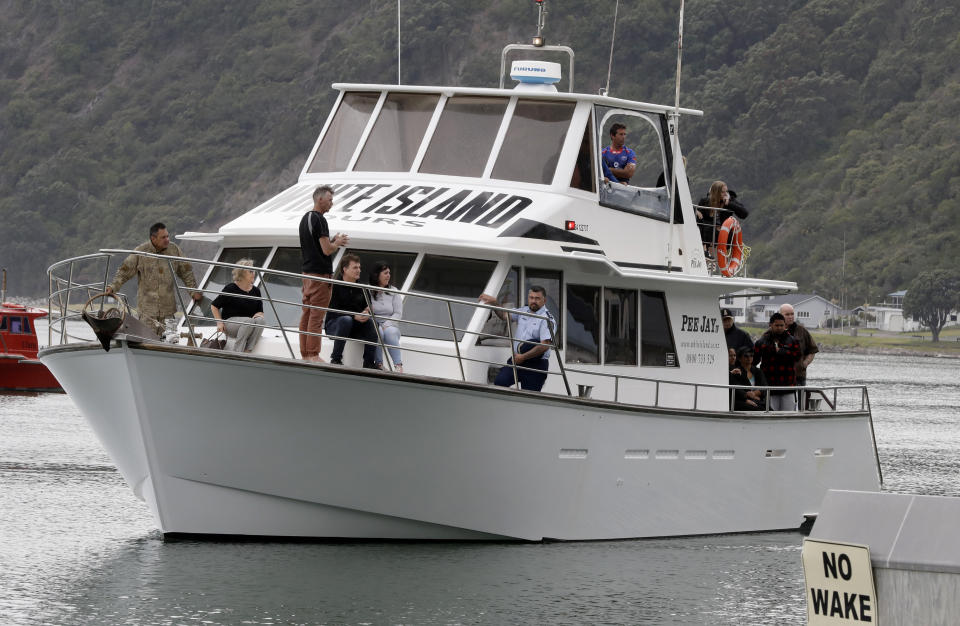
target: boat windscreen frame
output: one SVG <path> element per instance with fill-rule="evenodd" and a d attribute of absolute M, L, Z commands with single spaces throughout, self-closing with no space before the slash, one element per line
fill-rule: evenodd
<path fill-rule="evenodd" d="M 604 207 L 637 215 L 664 222 L 670 222 L 670 194 L 667 183 L 662 187 L 642 187 L 631 185 L 621 185 L 611 180 L 611 184 L 601 183 L 599 191 L 599 204 Z M 641 119 L 652 127 L 659 140 L 662 171 L 666 181 L 671 178 L 673 169 L 672 152 L 669 143 L 666 139 L 669 135 L 668 124 L 665 114 L 599 105 L 594 105 L 595 133 L 599 144 L 597 167 L 602 169 L 604 129 L 611 118 L 618 115 Z"/>
<path fill-rule="evenodd" d="M 407 170 L 382 169 L 386 172 L 451 176 L 481 180 L 501 180 L 514 183 L 541 185 L 548 187 L 556 185 L 558 171 L 568 169 L 568 146 L 571 130 L 579 119 L 582 102 L 574 99 L 533 97 L 525 93 L 502 92 L 478 94 L 440 91 L 430 92 L 400 88 L 376 91 L 343 89 L 301 174 L 358 173 L 373 173 L 382 170 L 356 169 L 383 114 L 386 102 L 394 95 L 437 97 L 434 110 L 416 148 L 404 152 L 416 154 Z M 432 147 L 438 141 L 447 141 L 461 145 L 455 138 L 438 137 L 445 115 L 452 100 L 467 101 L 471 99 L 487 100 L 492 104 L 501 101 L 504 107 L 496 122 L 497 129 L 488 152 L 482 156 L 484 163 L 483 170 L 469 173 L 436 171 L 424 172 L 423 168 Z M 543 136 L 543 142 L 557 144 L 557 150 L 538 149 L 535 153 L 543 158 L 530 166 L 537 171 L 551 169 L 549 175 L 530 176 L 528 172 L 507 178 L 494 178 L 493 173 L 504 155 L 502 151 L 512 132 L 522 134 L 529 124 L 514 127 L 516 109 L 541 104 L 549 107 L 560 106 L 560 117 L 548 115 L 539 123 L 555 127 L 549 136 L 532 131 L 535 138 Z M 348 116 L 354 113 L 344 112 L 344 103 L 353 96 L 360 95 L 372 100 L 375 93 L 377 98 L 368 115 L 359 110 L 359 115 L 364 116 L 363 126 L 343 170 L 325 168 L 334 162 L 329 160 L 321 166 L 316 163 L 320 150 L 334 126 L 346 128 L 351 122 L 356 124 L 350 137 L 357 133 L 360 119 L 350 120 Z M 531 115 L 530 124 L 537 125 L 538 118 Z M 330 159 L 342 162 L 342 156 Z"/>

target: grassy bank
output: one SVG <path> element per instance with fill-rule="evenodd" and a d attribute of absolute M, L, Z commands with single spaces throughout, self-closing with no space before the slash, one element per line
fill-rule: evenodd
<path fill-rule="evenodd" d="M 874 353 L 944 355 L 960 358 L 960 328 L 954 327 L 941 331 L 939 342 L 933 344 L 931 332 L 927 331 L 896 333 L 860 328 L 855 328 L 856 336 L 852 335 L 849 328 L 842 333 L 835 329 L 831 332 L 827 329 L 812 329 L 811 333 L 823 352 L 840 351 Z M 756 339 L 767 328 L 758 326 L 750 326 L 745 329 Z"/>

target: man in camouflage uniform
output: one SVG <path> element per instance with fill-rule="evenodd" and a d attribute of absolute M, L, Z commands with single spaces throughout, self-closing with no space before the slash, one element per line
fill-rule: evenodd
<path fill-rule="evenodd" d="M 136 274 L 138 281 L 137 304 L 139 311 L 139 319 L 158 332 L 162 334 L 165 319 L 174 315 L 177 309 L 177 302 L 174 291 L 175 279 L 170 273 L 171 263 L 166 260 L 132 254 L 127 257 L 118 270 L 112 283 L 106 287 L 106 293 L 113 294 L 126 282 Z M 164 223 L 157 223 L 150 227 L 150 240 L 135 248 L 136 251 L 169 256 L 183 256 L 181 249 L 175 244 L 171 243 L 169 234 Z M 187 287 L 196 288 L 197 284 L 190 262 L 172 262 L 173 269 Z M 199 302 L 203 297 L 201 292 L 193 292 L 190 297 Z"/>

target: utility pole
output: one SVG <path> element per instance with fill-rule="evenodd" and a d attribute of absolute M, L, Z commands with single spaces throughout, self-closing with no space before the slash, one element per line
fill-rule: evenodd
<path fill-rule="evenodd" d="M 840 312 L 840 328 L 841 336 L 843 333 L 844 312 L 845 296 L 845 230 L 842 235 L 842 253 L 841 276 Z"/>

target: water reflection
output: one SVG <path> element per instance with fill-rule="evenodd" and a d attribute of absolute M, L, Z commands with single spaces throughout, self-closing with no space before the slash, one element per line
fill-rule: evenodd
<path fill-rule="evenodd" d="M 772 616 L 780 623 L 802 623 L 802 603 L 783 599 L 802 597 L 802 575 L 798 568 L 785 577 L 783 562 L 799 560 L 799 537 L 791 533 L 656 541 L 529 545 L 507 544 L 296 544 L 164 543 L 157 538 L 127 541 L 68 585 L 70 592 L 42 615 L 51 622 L 161 624 L 199 621 L 209 623 L 335 623 L 500 624 L 523 623 L 579 624 L 586 623 L 735 623 L 750 615 Z"/>

